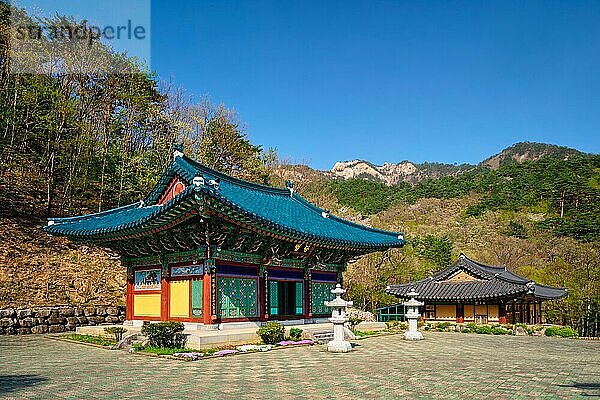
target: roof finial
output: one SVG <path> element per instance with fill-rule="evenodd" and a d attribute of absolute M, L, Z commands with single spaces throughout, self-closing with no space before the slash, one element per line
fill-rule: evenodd
<path fill-rule="evenodd" d="M 199 187 L 204 186 L 205 182 L 204 178 L 201 174 L 200 172 L 196 172 L 192 182 L 195 186 Z"/>
<path fill-rule="evenodd" d="M 291 180 L 286 180 L 285 183 L 286 188 L 290 191 L 290 196 L 292 196 L 294 192 L 294 182 Z"/>
<path fill-rule="evenodd" d="M 178 157 L 182 157 L 184 154 L 184 144 L 182 143 L 173 143 L 172 147 L 173 153 L 173 159 L 177 158 Z"/>
<path fill-rule="evenodd" d="M 220 184 L 220 178 L 215 178 L 217 179 L 213 179 L 209 180 L 208 184 L 214 188 L 215 190 L 219 190 Z"/>

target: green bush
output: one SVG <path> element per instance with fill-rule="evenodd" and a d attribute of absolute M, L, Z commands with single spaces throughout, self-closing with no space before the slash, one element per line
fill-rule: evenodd
<path fill-rule="evenodd" d="M 447 330 L 452 324 L 449 322 L 441 322 L 436 325 L 436 328 L 439 330 Z"/>
<path fill-rule="evenodd" d="M 127 332 L 127 329 L 121 326 L 114 326 L 112 327 L 108 327 L 103 330 L 107 334 L 112 335 L 114 336 L 116 341 L 119 342 L 122 340 L 123 336 L 124 333 Z"/>
<path fill-rule="evenodd" d="M 257 334 L 262 340 L 266 344 L 275 344 L 284 340 L 285 338 L 285 330 L 284 326 L 279 323 L 275 322 L 270 322 L 258 329 Z"/>
<path fill-rule="evenodd" d="M 495 335 L 503 335 L 508 334 L 508 331 L 502 327 L 498 326 L 494 326 L 491 330 L 491 333 Z"/>
<path fill-rule="evenodd" d="M 182 322 L 167 322 L 149 323 L 145 322 L 142 327 L 141 332 L 144 335 L 148 338 L 150 346 L 162 348 L 184 348 L 187 340 L 186 335 L 182 333 L 185 327 Z"/>
<path fill-rule="evenodd" d="M 409 325 L 405 322 L 394 320 L 388 320 L 390 321 L 386 321 L 386 323 L 387 329 L 392 330 L 406 330 L 408 326 Z"/>
<path fill-rule="evenodd" d="M 470 331 L 475 331 L 477 328 L 478 327 L 476 323 L 470 322 L 465 325 L 465 329 L 466 328 Z"/>
<path fill-rule="evenodd" d="M 297 341 L 301 340 L 301 337 L 303 330 L 299 328 L 291 328 L 290 331 L 290 336 L 291 340 Z"/>
<path fill-rule="evenodd" d="M 370 336 L 377 335 L 380 333 L 376 331 L 359 331 L 354 334 L 359 337 L 365 337 Z"/>
<path fill-rule="evenodd" d="M 354 332 L 357 325 L 361 323 L 363 321 L 361 318 L 354 316 L 350 317 L 349 318 L 349 322 L 348 320 L 350 330 L 351 330 Z"/>
<path fill-rule="evenodd" d="M 492 332 L 492 327 L 487 325 L 484 325 L 476 327 L 475 332 L 478 334 L 491 334 Z"/>
<path fill-rule="evenodd" d="M 559 328 L 558 333 L 558 335 L 561 337 L 577 337 L 578 335 L 577 331 L 573 330 L 570 326 L 566 326 Z"/>
<path fill-rule="evenodd" d="M 561 327 L 555 326 L 550 326 L 552 327 L 547 327 L 545 330 L 545 335 L 550 337 L 554 336 L 565 337 L 577 337 L 578 335 L 577 331 L 573 330 L 570 326 L 565 326 Z"/>
<path fill-rule="evenodd" d="M 545 335 L 550 337 L 554 336 L 558 336 L 559 328 L 560 327 L 550 326 L 552 327 L 547 327 L 545 330 Z"/>

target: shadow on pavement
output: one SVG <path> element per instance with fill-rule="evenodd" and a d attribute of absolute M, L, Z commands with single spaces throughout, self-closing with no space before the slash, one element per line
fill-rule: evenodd
<path fill-rule="evenodd" d="M 48 380 L 48 378 L 42 376 L 36 375 L 0 375 L 0 393 L 4 393 L 4 394 L 17 391 L 40 383 Z"/>
<path fill-rule="evenodd" d="M 600 397 L 600 382 L 592 383 L 580 383 L 576 382 L 570 385 L 558 385 L 564 387 L 574 387 L 578 389 L 582 390 L 581 396 L 585 396 L 596 397 Z"/>

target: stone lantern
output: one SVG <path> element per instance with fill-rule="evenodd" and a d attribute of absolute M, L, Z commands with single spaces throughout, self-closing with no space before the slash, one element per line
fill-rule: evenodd
<path fill-rule="evenodd" d="M 405 332 L 404 337 L 405 340 L 419 340 L 423 339 L 422 333 L 418 331 L 417 321 L 420 315 L 418 311 L 418 307 L 424 305 L 424 303 L 416 300 L 415 298 L 419 294 L 413 290 L 406 294 L 410 297 L 409 301 L 402 303 L 409 308 L 406 314 L 406 318 L 408 319 L 408 330 Z"/>
<path fill-rule="evenodd" d="M 332 315 L 328 320 L 333 323 L 334 327 L 333 331 L 334 335 L 333 340 L 328 343 L 327 351 L 334 352 L 348 352 L 352 350 L 351 344 L 347 341 L 345 341 L 344 325 L 349 319 L 346 315 L 346 307 L 349 307 L 353 305 L 353 301 L 347 301 L 341 298 L 342 294 L 346 293 L 346 290 L 342 289 L 340 284 L 338 283 L 335 289 L 330 291 L 337 296 L 331 301 L 324 301 L 325 306 L 332 307 Z"/>

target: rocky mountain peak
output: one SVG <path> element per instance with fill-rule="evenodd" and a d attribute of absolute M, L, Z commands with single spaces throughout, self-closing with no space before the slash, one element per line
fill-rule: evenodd
<path fill-rule="evenodd" d="M 503 150 L 499 153 L 486 159 L 479 164 L 492 169 L 497 169 L 503 163 L 512 160 L 521 163 L 527 161 L 534 161 L 547 156 L 560 159 L 566 159 L 570 157 L 585 154 L 578 150 L 566 147 L 543 143 L 531 142 L 519 142 Z"/>

